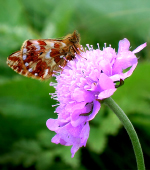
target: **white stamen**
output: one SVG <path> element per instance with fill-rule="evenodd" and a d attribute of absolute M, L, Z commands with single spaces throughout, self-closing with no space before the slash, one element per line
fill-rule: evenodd
<path fill-rule="evenodd" d="M 87 44 L 85 45 L 89 48 L 87 49 L 90 50 L 90 48 L 89 44 Z"/>
<path fill-rule="evenodd" d="M 93 45 L 86 44 L 86 46 L 87 46 L 89 51 L 92 51 L 93 49 Z"/>
<path fill-rule="evenodd" d="M 81 44 L 81 49 L 83 52 L 84 49 L 82 45 Z"/>
<path fill-rule="evenodd" d="M 104 43 L 104 48 L 106 48 L 106 43 Z"/>
<path fill-rule="evenodd" d="M 51 106 L 53 107 L 61 105 L 57 103 L 57 104 Z"/>
<path fill-rule="evenodd" d="M 38 76 L 38 73 L 33 74 L 36 76 Z"/>
<path fill-rule="evenodd" d="M 99 43 L 97 43 L 97 46 L 99 50 L 100 48 Z"/>
<path fill-rule="evenodd" d="M 93 45 L 90 45 L 91 49 L 92 51 L 93 49 Z"/>
<path fill-rule="evenodd" d="M 57 84 L 58 83 L 50 82 L 50 84 L 48 85 L 52 86 L 56 86 Z M 49 93 L 50 95 L 54 93 Z"/>

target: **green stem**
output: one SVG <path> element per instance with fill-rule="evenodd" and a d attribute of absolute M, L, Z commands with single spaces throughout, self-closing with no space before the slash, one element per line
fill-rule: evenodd
<path fill-rule="evenodd" d="M 144 161 L 142 150 L 138 137 L 134 128 L 132 124 L 126 115 L 123 111 L 115 102 L 112 98 L 108 98 L 104 100 L 104 102 L 117 116 L 123 124 L 131 140 L 135 154 L 137 163 L 138 170 L 145 170 L 145 166 Z"/>

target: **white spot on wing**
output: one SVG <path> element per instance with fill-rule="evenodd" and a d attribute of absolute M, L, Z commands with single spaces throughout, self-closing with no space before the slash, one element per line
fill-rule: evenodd
<path fill-rule="evenodd" d="M 51 50 L 50 50 L 46 53 L 45 57 L 46 59 L 50 59 L 51 58 L 50 55 Z"/>
<path fill-rule="evenodd" d="M 30 40 L 31 43 L 39 45 L 39 42 L 36 40 Z"/>
<path fill-rule="evenodd" d="M 46 73 L 42 76 L 45 78 L 48 74 L 49 69 L 46 69 L 45 72 Z"/>
<path fill-rule="evenodd" d="M 23 48 L 23 54 L 27 52 L 27 49 L 25 48 Z"/>
<path fill-rule="evenodd" d="M 65 47 L 67 45 L 65 43 L 61 42 L 62 47 Z"/>
<path fill-rule="evenodd" d="M 54 43 L 52 42 L 50 42 L 49 45 L 51 48 L 54 48 Z"/>
<path fill-rule="evenodd" d="M 25 60 L 26 60 L 27 57 L 25 53 L 22 57 L 24 61 Z"/>
<path fill-rule="evenodd" d="M 38 73 L 33 74 L 36 76 L 38 76 Z"/>
<path fill-rule="evenodd" d="M 40 46 L 38 44 L 34 44 L 35 48 L 36 46 L 36 51 L 39 51 L 40 50 Z"/>
<path fill-rule="evenodd" d="M 38 41 L 36 40 L 30 40 L 30 41 L 32 44 L 33 45 L 36 47 L 36 51 L 39 51 L 40 50 L 40 46 Z"/>
<path fill-rule="evenodd" d="M 30 64 L 26 62 L 25 65 L 26 67 Z"/>
<path fill-rule="evenodd" d="M 34 70 L 31 68 L 27 70 L 30 72 L 32 72 Z"/>
<path fill-rule="evenodd" d="M 65 55 L 61 55 L 60 58 L 63 58 L 64 56 Z"/>

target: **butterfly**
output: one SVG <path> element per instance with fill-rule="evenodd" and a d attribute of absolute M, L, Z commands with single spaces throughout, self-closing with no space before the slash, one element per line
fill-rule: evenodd
<path fill-rule="evenodd" d="M 76 30 L 71 34 L 69 34 L 62 39 L 32 39 L 26 40 L 23 44 L 21 48 L 21 50 L 11 54 L 7 59 L 7 65 L 15 71 L 20 74 L 24 76 L 31 77 L 37 79 L 43 80 L 48 79 L 54 74 L 59 71 L 65 66 L 66 66 L 68 60 L 73 60 L 75 57 L 75 53 L 80 54 L 81 49 L 80 42 L 80 37 Z"/>

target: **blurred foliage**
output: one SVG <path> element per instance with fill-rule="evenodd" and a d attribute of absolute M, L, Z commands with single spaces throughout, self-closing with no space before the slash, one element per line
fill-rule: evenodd
<path fill-rule="evenodd" d="M 147 41 L 149 46 L 141 52 L 137 54 L 140 63 L 132 76 L 126 80 L 124 85 L 112 96 L 129 117 L 138 132 L 139 137 L 143 148 L 147 169 L 150 169 L 149 161 L 150 157 L 150 149 L 149 145 L 150 139 L 150 81 L 149 77 L 150 69 L 149 55 L 150 27 L 150 1 L 146 0 L 128 0 L 124 1 L 116 0 L 56 0 L 12 0 L 6 0 L 0 2 L 0 167 L 2 170 L 21 169 L 35 169 L 39 170 L 56 169 L 76 169 L 80 170 L 93 169 L 93 165 L 99 169 L 136 169 L 136 163 L 132 147 L 129 138 L 117 117 L 106 107 L 102 105 L 101 109 L 94 120 L 90 121 L 90 136 L 87 143 L 87 147 L 79 150 L 76 154 L 74 158 L 71 158 L 70 147 L 67 147 L 51 143 L 51 139 L 55 134 L 48 130 L 45 123 L 48 118 L 55 118 L 58 116 L 54 112 L 55 108 L 51 106 L 56 103 L 48 94 L 54 92 L 53 88 L 49 86 L 49 82 L 55 80 L 50 80 L 43 82 L 27 78 L 17 74 L 6 65 L 6 58 L 13 52 L 18 50 L 25 39 L 50 38 L 62 37 L 77 29 L 81 36 L 81 44 L 85 47 L 86 44 L 93 44 L 95 48 L 98 42 L 102 48 L 105 41 L 117 50 L 118 41 L 125 37 L 129 39 L 133 50 L 139 45 Z"/>

